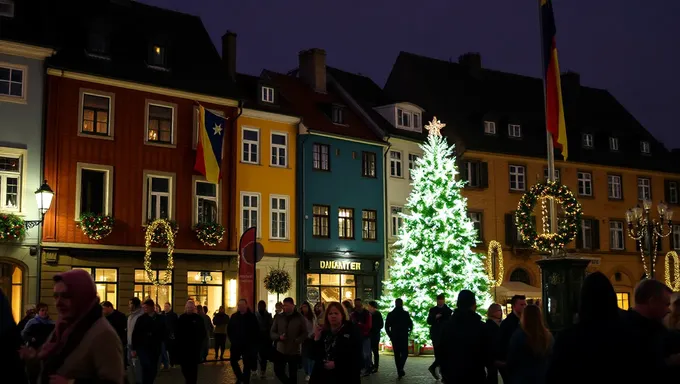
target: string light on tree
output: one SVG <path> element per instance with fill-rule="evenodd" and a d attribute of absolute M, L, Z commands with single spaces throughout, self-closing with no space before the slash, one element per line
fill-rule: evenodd
<path fill-rule="evenodd" d="M 174 241 L 175 234 L 171 225 L 166 219 L 157 219 L 149 224 L 146 229 L 145 238 L 145 247 L 144 268 L 147 274 L 148 280 L 156 286 L 162 286 L 171 282 L 172 276 L 172 271 L 174 268 Z M 163 278 L 162 279 L 159 275 L 157 279 L 155 271 L 152 269 L 151 260 L 151 256 L 152 252 L 151 247 L 152 244 L 158 242 L 157 230 L 163 234 L 164 234 L 164 242 L 167 248 L 167 264 Z"/>

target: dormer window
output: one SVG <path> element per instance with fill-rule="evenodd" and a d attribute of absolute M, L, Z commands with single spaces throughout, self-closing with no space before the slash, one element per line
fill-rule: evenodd
<path fill-rule="evenodd" d="M 149 59 L 148 64 L 154 67 L 163 68 L 167 67 L 167 63 L 166 48 L 160 45 L 154 44 L 151 47 L 149 54 Z"/>
<path fill-rule="evenodd" d="M 521 126 L 518 124 L 509 124 L 508 127 L 508 133 L 509 137 L 514 138 L 521 138 Z"/>
<path fill-rule="evenodd" d="M 641 153 L 645 154 L 649 154 L 650 152 L 650 143 L 647 141 L 641 141 L 640 144 L 640 149 Z"/>
<path fill-rule="evenodd" d="M 88 40 L 87 51 L 90 55 L 103 58 L 108 58 L 109 54 L 109 43 L 107 39 L 103 34 L 97 33 L 93 33 L 88 36 Z"/>
<path fill-rule="evenodd" d="M 0 16 L 4 16 L 6 17 L 13 18 L 14 16 L 14 1 L 12 0 L 0 0 Z"/>
<path fill-rule="evenodd" d="M 594 139 L 592 134 L 588 133 L 584 133 L 582 136 L 582 144 L 583 148 L 593 148 L 594 144 Z"/>
<path fill-rule="evenodd" d="M 332 122 L 336 124 L 344 124 L 344 108 L 341 106 L 334 105 L 333 107 L 332 105 L 332 115 L 331 113 Z"/>
<path fill-rule="evenodd" d="M 484 133 L 490 135 L 495 135 L 496 133 L 496 125 L 494 121 L 484 121 Z"/>
<path fill-rule="evenodd" d="M 609 145 L 610 151 L 618 151 L 619 149 L 619 142 L 617 137 L 609 137 Z"/>
<path fill-rule="evenodd" d="M 397 107 L 397 125 L 399 128 L 403 128 L 411 130 L 415 130 L 419 131 L 421 128 L 421 117 L 419 113 L 411 112 Z"/>
<path fill-rule="evenodd" d="M 270 103 L 274 103 L 274 88 L 263 86 L 261 88 L 261 100 L 264 102 Z"/>

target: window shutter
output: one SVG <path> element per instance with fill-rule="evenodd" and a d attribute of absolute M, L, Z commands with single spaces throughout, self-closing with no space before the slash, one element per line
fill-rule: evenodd
<path fill-rule="evenodd" d="M 479 174 L 480 182 L 479 184 L 481 188 L 488 188 L 488 163 L 486 162 L 480 162 L 479 165 Z"/>
<path fill-rule="evenodd" d="M 465 181 L 469 181 L 468 178 L 468 174 L 467 170 L 469 161 L 463 161 L 461 162 L 460 173 L 460 180 Z M 466 183 L 466 186 L 470 185 L 468 184 L 470 183 Z"/>
<path fill-rule="evenodd" d="M 665 178 L 664 183 L 664 201 L 666 202 L 670 202 L 670 180 L 666 180 Z"/>
<path fill-rule="evenodd" d="M 600 239 L 599 224 L 599 220 L 597 219 L 592 219 L 591 222 L 592 242 L 591 240 L 593 250 L 596 250 L 600 248 Z"/>
<path fill-rule="evenodd" d="M 516 236 L 516 232 L 514 222 L 514 216 L 511 214 L 505 214 L 505 220 L 506 244 L 510 246 L 515 245 L 516 241 L 517 241 Z"/>

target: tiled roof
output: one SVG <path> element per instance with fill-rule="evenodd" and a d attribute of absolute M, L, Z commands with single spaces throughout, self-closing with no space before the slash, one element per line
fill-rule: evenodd
<path fill-rule="evenodd" d="M 547 154 L 543 94 L 543 83 L 541 79 L 481 68 L 475 71 L 462 64 L 401 52 L 396 60 L 384 90 L 393 99 L 409 99 L 426 110 L 428 119 L 433 114 L 447 124 L 444 134 L 455 138 L 464 149 L 545 158 Z M 652 170 L 670 170 L 668 161 L 669 153 L 608 91 L 580 85 L 575 74 L 563 75 L 562 85 L 569 144 L 569 161 Z M 522 139 L 509 138 L 507 125 L 511 123 L 521 124 Z M 496 121 L 497 135 L 485 135 L 483 125 L 485 120 Z M 594 134 L 594 149 L 582 148 L 582 134 Z M 651 156 L 640 153 L 640 143 L 643 139 L 651 144 Z M 609 148 L 609 137 L 618 137 L 620 150 L 612 153 Z M 556 159 L 562 158 L 556 150 Z"/>
<path fill-rule="evenodd" d="M 344 108 L 344 118 L 345 124 L 334 124 L 327 112 L 332 105 L 341 105 L 347 107 L 346 103 L 335 93 L 333 88 L 329 87 L 327 93 L 318 93 L 306 84 L 298 77 L 267 71 L 265 76 L 277 85 L 281 94 L 290 104 L 294 112 L 301 117 L 304 125 L 311 131 L 364 140 L 379 143 L 384 143 L 381 139 L 362 119 L 349 108 Z"/>
<path fill-rule="evenodd" d="M 243 107 L 246 108 L 267 112 L 292 116 L 297 116 L 293 110 L 291 105 L 286 99 L 281 97 L 274 84 L 269 80 L 261 76 L 256 76 L 244 74 L 237 74 L 236 81 L 238 85 L 239 92 L 244 102 Z M 261 86 L 270 86 L 275 89 L 274 103 L 263 102 L 261 95 Z"/>

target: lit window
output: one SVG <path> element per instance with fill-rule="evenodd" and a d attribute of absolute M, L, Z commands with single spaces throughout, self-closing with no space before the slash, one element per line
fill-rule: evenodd
<path fill-rule="evenodd" d="M 82 119 L 81 132 L 85 134 L 109 136 L 109 120 L 112 101 L 112 97 L 109 96 L 93 94 L 84 92 L 82 95 Z"/>
<path fill-rule="evenodd" d="M 174 112 L 174 107 L 171 106 L 147 103 L 147 113 L 148 117 L 147 126 L 147 142 L 151 143 L 166 144 L 173 144 Z"/>
<path fill-rule="evenodd" d="M 313 205 L 313 236 L 326 238 L 330 237 L 329 225 L 330 221 L 330 207 L 325 205 Z"/>
<path fill-rule="evenodd" d="M 95 282 L 97 292 L 100 302 L 107 301 L 111 302 L 114 308 L 117 308 L 118 269 L 112 268 L 97 268 L 73 267 L 72 270 L 83 270 L 89 273 Z"/>
<path fill-rule="evenodd" d="M 372 152 L 362 152 L 362 176 L 376 178 L 376 154 Z"/>
<path fill-rule="evenodd" d="M 166 277 L 166 270 L 151 270 L 151 274 L 153 280 L 149 279 L 149 275 L 145 269 L 135 269 L 134 274 L 134 297 L 139 298 L 142 302 L 147 299 L 151 299 L 163 309 L 165 303 L 173 303 L 173 293 L 172 274 L 170 272 L 168 284 L 158 286 L 154 284 L 155 281 L 164 280 Z"/>
<path fill-rule="evenodd" d="M 629 293 L 623 293 L 617 292 L 616 294 L 618 307 L 623 310 L 628 310 L 630 306 L 630 300 Z"/>
<path fill-rule="evenodd" d="M 340 239 L 354 239 L 354 218 L 353 216 L 354 210 L 350 208 L 340 208 L 338 211 L 338 233 Z"/>
<path fill-rule="evenodd" d="M 377 240 L 377 211 L 373 210 L 362 210 L 362 240 Z"/>
<path fill-rule="evenodd" d="M 162 68 L 167 66 L 166 58 L 166 48 L 159 45 L 152 45 L 149 56 L 149 65 L 152 66 Z"/>

